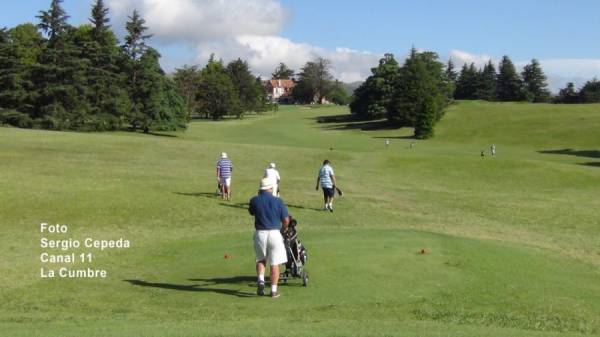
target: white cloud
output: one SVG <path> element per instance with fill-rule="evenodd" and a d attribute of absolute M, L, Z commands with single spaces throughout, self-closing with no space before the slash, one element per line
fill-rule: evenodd
<path fill-rule="evenodd" d="M 255 73 L 267 78 L 281 61 L 297 72 L 308 61 L 320 56 L 327 58 L 332 62 L 332 71 L 335 77 L 346 82 L 364 80 L 370 73 L 370 68 L 376 65 L 381 56 L 345 48 L 338 48 L 333 51 L 309 44 L 292 41 L 278 35 L 289 17 L 279 0 L 257 0 L 253 1 L 239 0 L 107 0 L 117 27 L 122 27 L 134 8 L 139 11 L 155 40 L 162 44 L 186 44 L 197 50 L 196 54 L 188 59 L 188 63 L 205 64 L 211 52 L 226 62 L 239 57 L 247 61 Z M 176 62 L 172 55 L 165 54 L 162 61 L 167 71 L 172 71 Z"/>
<path fill-rule="evenodd" d="M 334 51 L 329 50 L 304 43 L 297 43 L 279 36 L 242 35 L 231 39 L 207 42 L 200 46 L 196 63 L 205 63 L 211 53 L 215 53 L 216 57 L 221 58 L 226 62 L 239 57 L 247 61 L 254 72 L 264 77 L 268 77 L 280 62 L 284 62 L 289 67 L 297 71 L 308 61 L 312 60 L 319 56 L 329 59 L 332 65 L 332 74 L 338 79 L 345 82 L 351 82 L 363 80 L 370 75 L 370 68 L 376 65 L 381 56 L 365 52 L 357 51 L 346 48 L 338 48 Z"/>
<path fill-rule="evenodd" d="M 481 68 L 491 60 L 493 61 L 491 56 L 483 54 L 480 55 L 468 53 L 468 52 L 457 50 L 451 50 L 449 58 L 454 62 L 455 66 L 459 69 L 465 64 L 469 65 L 473 62 L 476 67 Z"/>
<path fill-rule="evenodd" d="M 256 0 L 252 1 L 240 0 L 108 0 L 108 5 L 117 21 L 124 22 L 127 16 L 131 14 L 134 8 L 138 10 L 147 23 L 150 32 L 158 39 L 164 42 L 185 42 L 195 44 L 203 40 L 233 37 L 244 34 L 267 35 L 278 33 L 282 28 L 287 16 L 283 7 L 279 1 L 273 0 Z"/>

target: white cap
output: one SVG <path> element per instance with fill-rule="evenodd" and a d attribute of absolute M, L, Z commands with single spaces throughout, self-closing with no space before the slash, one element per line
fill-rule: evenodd
<path fill-rule="evenodd" d="M 269 165 L 269 168 L 275 168 L 276 166 L 277 165 L 273 162 L 272 161 Z"/>
<path fill-rule="evenodd" d="M 221 158 L 224 158 L 222 159 L 227 158 L 227 153 L 223 152 L 221 154 Z"/>
<path fill-rule="evenodd" d="M 262 190 L 266 190 L 271 189 L 274 187 L 273 182 L 271 179 L 267 178 L 263 178 L 262 180 L 261 178 L 260 189 Z"/>

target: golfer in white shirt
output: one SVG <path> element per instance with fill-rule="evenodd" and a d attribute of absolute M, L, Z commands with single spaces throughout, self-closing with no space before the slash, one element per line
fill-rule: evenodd
<path fill-rule="evenodd" d="M 265 171 L 263 178 L 267 178 L 273 184 L 273 188 L 272 192 L 274 196 L 278 197 L 279 195 L 279 186 L 281 178 L 280 177 L 279 173 L 276 169 L 276 164 L 273 162 L 271 162 Z"/>

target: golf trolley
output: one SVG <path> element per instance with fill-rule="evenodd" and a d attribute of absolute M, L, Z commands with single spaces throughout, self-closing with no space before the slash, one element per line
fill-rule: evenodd
<path fill-rule="evenodd" d="M 307 259 L 307 251 L 298 238 L 297 229 L 296 231 L 297 221 L 292 218 L 286 229 L 282 228 L 281 230 L 287 255 L 287 260 L 285 272 L 280 273 L 280 279 L 286 284 L 288 279 L 297 278 L 301 278 L 304 287 L 308 285 L 309 276 L 305 266 Z"/>

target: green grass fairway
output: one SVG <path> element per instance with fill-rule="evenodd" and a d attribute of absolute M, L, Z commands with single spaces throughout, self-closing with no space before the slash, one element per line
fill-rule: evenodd
<path fill-rule="evenodd" d="M 185 133 L 150 135 L 126 133 L 73 133 L 0 128 L 0 336 L 98 336 L 430 336 L 600 336 L 600 105 L 560 105 L 459 102 L 448 109 L 432 140 L 418 141 L 410 149 L 412 130 L 373 128 L 379 124 L 318 118 L 348 113 L 345 107 L 282 106 L 278 113 L 217 122 L 194 121 Z M 280 286 L 281 299 L 256 297 L 252 238 L 253 222 L 246 209 L 248 200 L 256 193 L 261 175 L 269 161 L 275 161 L 282 176 L 282 197 L 299 223 L 300 236 L 308 251 L 309 287 L 302 287 L 298 280 Z M 93 267 L 107 269 L 108 279 L 41 279 L 40 270 L 40 253 L 61 251 L 40 248 L 39 224 L 68 224 L 68 235 L 48 234 L 49 238 L 129 239 L 130 249 L 94 251 Z M 317 169 L 325 158 L 332 161 L 344 197 L 337 200 L 334 214 L 322 211 L 322 193 L 314 190 Z M 227 203 L 215 197 L 215 163 L 221 151 L 228 152 L 234 164 L 233 200 Z M 496 143 L 497 155 L 491 158 L 488 146 Z"/>

